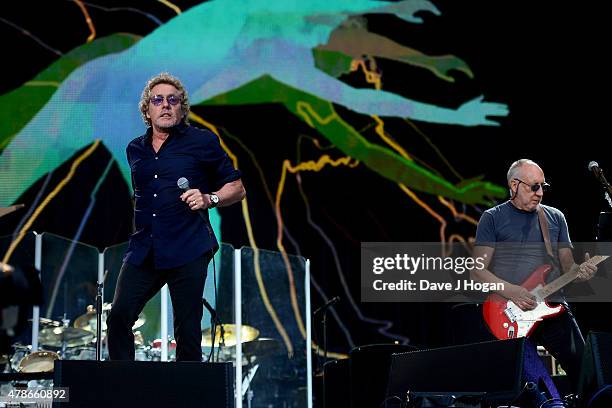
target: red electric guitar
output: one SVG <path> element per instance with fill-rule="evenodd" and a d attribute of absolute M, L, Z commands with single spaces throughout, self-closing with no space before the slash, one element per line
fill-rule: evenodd
<path fill-rule="evenodd" d="M 578 270 L 573 271 L 563 274 L 552 282 L 546 285 L 545 280 L 552 269 L 551 265 L 545 264 L 535 269 L 529 277 L 521 285 L 534 295 L 539 305 L 533 310 L 523 311 L 511 301 L 498 294 L 491 294 L 483 304 L 483 313 L 484 319 L 493 335 L 500 340 L 521 337 L 528 337 L 541 321 L 546 318 L 562 313 L 564 309 L 563 304 L 552 307 L 545 301 L 547 297 L 556 292 L 574 280 L 578 274 Z M 608 258 L 608 256 L 594 256 L 588 262 L 596 265 Z"/>

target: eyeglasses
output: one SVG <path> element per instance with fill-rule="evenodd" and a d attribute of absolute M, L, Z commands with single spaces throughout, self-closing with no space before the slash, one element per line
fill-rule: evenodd
<path fill-rule="evenodd" d="M 163 103 L 164 99 L 171 105 L 174 106 L 180 103 L 181 102 L 181 98 L 179 96 L 175 95 L 169 95 L 165 97 L 162 95 L 155 95 L 150 98 L 150 102 L 155 106 L 159 106 Z"/>
<path fill-rule="evenodd" d="M 550 188 L 550 184 L 549 184 L 545 182 L 541 183 L 529 184 L 517 178 L 513 179 L 516 180 L 520 183 L 522 183 L 529 187 L 531 191 L 535 193 L 535 192 L 539 191 L 541 187 L 543 191 L 548 191 Z"/>

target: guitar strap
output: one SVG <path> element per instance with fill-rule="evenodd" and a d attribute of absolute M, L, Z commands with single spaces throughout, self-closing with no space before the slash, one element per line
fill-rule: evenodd
<path fill-rule="evenodd" d="M 554 255 L 552 250 L 552 246 L 550 241 L 550 237 L 548 224 L 545 213 L 541 206 L 538 206 L 537 210 L 540 227 L 544 241 L 547 253 L 551 260 L 555 261 Z"/>

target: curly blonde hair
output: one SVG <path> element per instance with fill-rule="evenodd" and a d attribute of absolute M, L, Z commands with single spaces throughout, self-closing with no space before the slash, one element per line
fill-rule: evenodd
<path fill-rule="evenodd" d="M 188 94 L 181 81 L 176 77 L 167 72 L 163 72 L 149 79 L 143 90 L 139 104 L 139 108 L 143 121 L 147 127 L 151 127 L 151 119 L 147 117 L 148 105 L 152 96 L 151 91 L 157 84 L 168 84 L 174 86 L 179 91 L 179 95 L 181 99 L 181 108 L 183 115 L 182 121 L 184 124 L 188 124 L 188 115 L 190 111 L 190 106 L 188 96 Z"/>

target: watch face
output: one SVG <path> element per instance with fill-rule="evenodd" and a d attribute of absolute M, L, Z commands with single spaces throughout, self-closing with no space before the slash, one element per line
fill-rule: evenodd
<path fill-rule="evenodd" d="M 218 196 L 213 194 L 213 195 L 210 196 L 212 202 L 216 204 L 217 202 L 218 204 L 219 200 Z"/>

